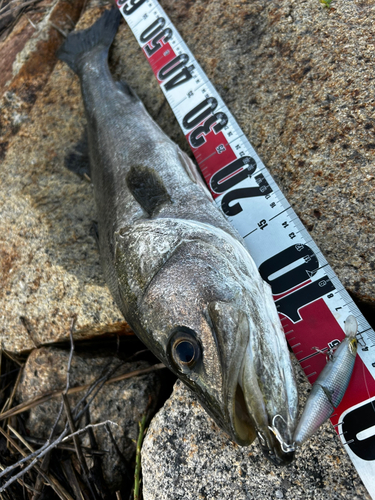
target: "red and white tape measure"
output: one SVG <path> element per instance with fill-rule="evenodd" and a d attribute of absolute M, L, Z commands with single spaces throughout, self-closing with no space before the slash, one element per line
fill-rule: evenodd
<path fill-rule="evenodd" d="M 351 459 L 368 490 L 375 500 L 375 334 L 352 300 L 250 144 L 221 98 L 165 13 L 156 0 L 117 0 L 118 7 L 142 48 L 161 87 L 188 141 L 208 186 L 218 206 L 242 236 L 263 278 L 270 284 L 287 339 L 310 382 L 314 382 L 325 364 L 325 359 L 311 348 L 315 346 L 322 350 L 332 347 L 344 338 L 344 321 L 351 314 L 356 317 L 359 327 L 359 351 L 350 385 L 332 420 Z"/>

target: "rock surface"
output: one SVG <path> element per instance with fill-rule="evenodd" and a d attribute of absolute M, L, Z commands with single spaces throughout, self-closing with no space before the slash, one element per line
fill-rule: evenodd
<path fill-rule="evenodd" d="M 172 396 L 154 418 L 151 423 L 142 448 L 143 500 L 194 500 L 198 499 L 243 500 L 271 500 L 284 498 L 291 500 L 371 500 L 332 428 L 328 423 L 299 451 L 294 462 L 287 467 L 277 468 L 265 459 L 258 445 L 254 444 L 249 447 L 240 447 L 232 443 L 226 435 L 203 410 L 193 395 L 181 382 L 177 382 Z M 307 381 L 303 389 L 307 389 Z"/>
<path fill-rule="evenodd" d="M 67 337 L 70 320 L 73 314 L 77 314 L 76 339 L 86 338 L 105 333 L 126 333 L 130 330 L 115 305 L 102 277 L 96 243 L 90 231 L 95 215 L 92 187 L 88 181 L 69 171 L 65 166 L 72 151 L 81 138 L 84 128 L 84 115 L 78 80 L 67 67 L 59 63 L 29 114 L 22 114 L 20 129 L 9 147 L 0 172 L 1 191 L 0 198 L 1 227 L 0 232 L 0 264 L 2 272 L 2 288 L 0 292 L 1 316 L 0 335 L 4 348 L 14 352 L 21 352 L 43 344 L 55 342 Z M 100 12 L 98 7 L 90 8 L 83 20 L 90 25 Z M 20 99 L 17 93 L 7 92 L 6 99 L 14 106 Z"/>
<path fill-rule="evenodd" d="M 3 158 L 12 136 L 16 134 L 39 95 L 56 63 L 56 51 L 64 39 L 63 34 L 73 28 L 78 19 L 85 0 L 77 0 L 73 2 L 67 2 L 63 0 L 42 0 L 36 5 L 28 5 L 32 10 L 26 12 L 24 8 L 21 15 L 13 10 L 14 6 L 13 2 L 7 6 L 12 11 L 9 17 L 15 16 L 13 23 L 9 20 L 7 26 L 0 36 L 0 57 L 1 63 L 0 86 L 0 107 L 2 111 L 0 125 L 0 160 Z M 18 1 L 17 8 L 22 3 Z"/>
<path fill-rule="evenodd" d="M 110 420 L 119 425 L 110 428 L 123 457 L 130 463 L 135 452 L 136 441 L 138 434 L 138 423 L 146 412 L 149 416 L 153 413 L 160 390 L 160 380 L 157 373 L 151 373 L 104 385 L 89 407 L 89 421 L 93 424 Z M 21 403 L 45 393 L 66 387 L 67 371 L 69 352 L 55 348 L 40 348 L 33 351 L 28 358 L 17 393 L 17 398 Z M 74 354 L 72 361 L 70 375 L 70 388 L 91 383 L 119 365 L 114 375 L 118 375 L 143 368 L 147 368 L 150 364 L 143 362 L 122 363 L 119 359 L 111 357 L 93 357 Z M 99 450 L 109 450 L 102 458 L 102 468 L 105 481 L 112 491 L 119 489 L 125 474 L 125 466 L 122 459 L 118 454 L 108 434 L 103 427 L 93 429 Z M 56 419 L 61 403 L 61 397 L 56 397 L 30 410 L 25 424 L 30 437 L 47 439 Z M 83 396 L 85 392 L 80 392 L 69 397 L 71 410 Z M 83 446 L 91 447 L 87 435 L 82 440 Z M 63 427 L 60 422 L 56 432 L 62 431 Z"/>

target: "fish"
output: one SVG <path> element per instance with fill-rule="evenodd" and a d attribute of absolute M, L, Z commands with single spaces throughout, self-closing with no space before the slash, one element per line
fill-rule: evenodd
<path fill-rule="evenodd" d="M 275 415 L 280 415 L 278 429 L 284 443 L 291 443 L 298 413 L 298 394 L 286 340 L 273 300 L 270 286 L 263 281 L 254 262 L 239 235 L 216 207 L 193 161 L 154 122 L 135 93 L 126 83 L 113 80 L 108 65 L 108 52 L 117 31 L 121 16 L 117 9 L 108 10 L 87 30 L 69 34 L 57 55 L 79 76 L 87 123 L 91 178 L 96 202 L 100 259 L 105 279 L 117 305 L 134 332 L 153 353 L 194 392 L 205 410 L 236 444 L 247 446 L 257 438 L 265 456 L 278 466 L 290 463 L 294 452 L 285 452 L 269 427 Z"/>
<path fill-rule="evenodd" d="M 326 420 L 330 417 L 341 402 L 344 395 L 349 384 L 354 367 L 357 351 L 357 343 L 356 336 L 358 329 L 357 321 L 353 315 L 349 315 L 345 322 L 345 337 L 338 347 L 328 359 L 327 363 L 316 380 L 308 397 L 302 414 L 297 426 L 293 440 L 294 447 L 299 447 L 313 435 Z"/>

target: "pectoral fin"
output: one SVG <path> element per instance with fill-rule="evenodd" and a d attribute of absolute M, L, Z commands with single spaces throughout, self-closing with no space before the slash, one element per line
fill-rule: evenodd
<path fill-rule="evenodd" d="M 126 178 L 127 186 L 137 202 L 150 217 L 160 210 L 163 205 L 167 203 L 171 203 L 171 198 L 161 178 L 157 172 L 150 167 L 140 166 L 132 166 Z"/>
<path fill-rule="evenodd" d="M 87 130 L 85 129 L 79 141 L 75 145 L 72 150 L 68 152 L 64 159 L 65 167 L 79 176 L 83 178 L 90 179 L 90 167 L 89 160 L 88 143 Z"/>

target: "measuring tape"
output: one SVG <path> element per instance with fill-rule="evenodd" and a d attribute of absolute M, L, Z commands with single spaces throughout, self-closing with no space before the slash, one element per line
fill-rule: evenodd
<path fill-rule="evenodd" d="M 341 403 L 331 419 L 352 461 L 369 492 L 375 500 L 375 334 L 350 297 L 239 127 L 234 118 L 171 22 L 156 0 L 117 0 L 118 7 L 141 47 L 189 143 L 204 178 L 217 205 L 241 235 L 264 280 L 270 284 L 287 340 L 311 383 L 315 381 L 326 362 L 324 357 L 311 348 L 316 347 L 324 351 L 338 344 L 344 337 L 344 321 L 351 314 L 355 316 L 359 326 L 358 338 L 359 349 L 351 382 Z"/>

